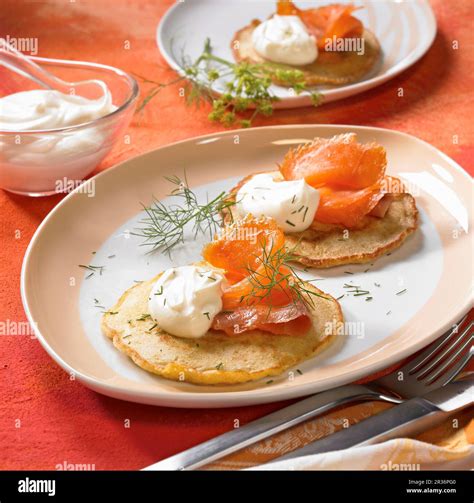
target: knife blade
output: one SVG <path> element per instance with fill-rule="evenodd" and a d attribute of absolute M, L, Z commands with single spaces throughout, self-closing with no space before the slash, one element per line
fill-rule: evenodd
<path fill-rule="evenodd" d="M 298 424 L 338 406 L 356 400 L 377 399 L 371 391 L 365 386 L 351 384 L 325 391 L 309 397 L 296 403 L 260 418 L 246 425 L 223 434 L 210 440 L 142 469 L 147 471 L 162 470 L 189 470 L 198 468 L 213 461 L 290 427 Z M 393 398 L 393 402 L 397 403 L 400 401 Z M 387 402 L 391 399 L 384 395 Z"/>
<path fill-rule="evenodd" d="M 270 463 L 294 459 L 298 457 L 369 445 L 396 438 L 415 435 L 447 418 L 455 411 L 460 410 L 474 403 L 474 379 L 470 378 L 451 383 L 428 393 L 422 397 L 411 399 L 345 429 L 274 459 Z"/>

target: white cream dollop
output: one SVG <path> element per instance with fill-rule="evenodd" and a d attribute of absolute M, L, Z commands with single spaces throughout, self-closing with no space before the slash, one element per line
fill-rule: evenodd
<path fill-rule="evenodd" d="M 319 202 L 319 191 L 308 184 L 304 179 L 293 181 L 275 181 L 270 173 L 256 174 L 238 190 L 236 198 L 236 208 L 240 215 L 244 216 L 250 213 L 257 217 L 263 216 L 272 217 L 283 230 L 288 233 L 295 232 L 300 232 L 306 229 L 311 225 L 317 210 Z"/>
<path fill-rule="evenodd" d="M 150 294 L 148 305 L 150 315 L 162 329 L 175 336 L 186 338 L 199 338 L 206 334 L 210 328 L 214 318 L 222 309 L 222 284 L 224 277 L 217 271 L 199 266 L 189 265 L 169 269 L 164 272 L 155 283 Z"/>
<path fill-rule="evenodd" d="M 81 96 L 65 94 L 55 90 L 33 90 L 20 92 L 8 95 L 0 99 L 0 130 L 25 131 L 60 128 L 82 124 L 92 121 L 108 114 L 116 109 L 112 102 L 110 93 L 107 88 L 105 94 L 97 100 L 92 100 Z"/>
<path fill-rule="evenodd" d="M 275 15 L 258 25 L 253 32 L 252 37 L 253 46 L 257 53 L 264 58 L 273 62 L 294 65 L 306 65 L 312 63 L 317 59 L 318 51 L 315 38 L 308 33 L 301 19 L 297 16 L 285 16 Z"/>

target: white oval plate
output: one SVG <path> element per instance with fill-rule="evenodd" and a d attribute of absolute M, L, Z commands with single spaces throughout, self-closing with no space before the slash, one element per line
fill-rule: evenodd
<path fill-rule="evenodd" d="M 218 407 L 255 404 L 301 396 L 357 380 L 397 362 L 427 344 L 461 318 L 471 305 L 472 234 L 469 223 L 472 204 L 472 181 L 462 169 L 435 148 L 411 136 L 390 130 L 349 126 L 281 126 L 224 132 L 179 142 L 129 160 L 94 177 L 59 203 L 38 228 L 25 254 L 21 282 L 22 299 L 29 321 L 35 325 L 40 342 L 56 362 L 86 385 L 99 392 L 122 399 L 159 405 L 185 407 Z M 373 299 L 369 303 L 362 297 L 347 296 L 340 300 L 346 320 L 353 322 L 352 333 L 316 357 L 297 366 L 302 375 L 294 369 L 273 380 L 234 386 L 201 386 L 164 380 L 141 369 L 116 349 L 100 330 L 101 305 L 109 309 L 125 289 L 137 281 L 152 277 L 172 263 L 181 265 L 198 260 L 207 235 L 176 249 L 172 261 L 163 254 L 146 254 L 139 238 L 130 234 L 142 215 L 140 203 L 149 204 L 153 194 L 161 200 L 171 189 L 164 176 L 182 175 L 185 168 L 190 185 L 203 197 L 231 187 L 238 179 L 252 172 L 273 169 L 289 147 L 317 136 L 329 136 L 354 130 L 363 142 L 375 140 L 387 148 L 390 173 L 403 177 L 418 194 L 417 201 L 421 216 L 420 229 L 398 250 L 371 265 L 344 266 L 326 270 L 307 271 L 306 277 L 323 279 L 317 286 L 337 297 L 345 293 L 344 283 L 351 282 L 369 290 Z M 103 275 L 97 273 L 88 279 L 79 264 L 105 265 Z"/>
<path fill-rule="evenodd" d="M 339 100 L 362 92 L 382 84 L 408 68 L 421 58 L 429 49 L 435 37 L 437 28 L 434 14 L 427 0 L 363 0 L 351 2 L 343 0 L 338 3 L 351 3 L 363 7 L 354 14 L 361 19 L 366 27 L 375 33 L 381 45 L 383 59 L 380 65 L 362 81 L 343 86 L 328 88 L 319 88 L 325 102 Z M 229 60 L 233 60 L 230 44 L 235 32 L 248 24 L 253 18 L 263 20 L 275 12 L 276 1 L 271 0 L 187 0 L 177 2 L 162 18 L 157 29 L 157 44 L 164 58 L 172 68 L 179 70 L 182 51 L 193 60 L 201 54 L 207 36 L 211 39 L 214 54 Z M 278 108 L 293 108 L 311 105 L 311 99 L 306 93 L 296 96 L 286 88 L 272 85 L 272 92 L 282 100 L 274 105 Z M 317 2 L 309 0 L 305 2 L 296 2 L 301 8 L 307 8 L 330 4 L 331 0 Z M 223 89 L 216 86 L 216 92 Z"/>

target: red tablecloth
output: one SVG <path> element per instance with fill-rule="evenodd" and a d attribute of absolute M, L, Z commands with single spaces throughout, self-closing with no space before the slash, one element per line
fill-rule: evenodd
<path fill-rule="evenodd" d="M 131 404 L 102 396 L 71 380 L 46 354 L 37 341 L 27 336 L 1 335 L 0 343 L 0 469 L 54 469 L 63 464 L 89 464 L 98 469 L 137 469 L 232 428 L 236 417 L 242 424 L 281 407 L 282 403 L 223 410 L 179 410 Z M 417 136 L 435 145 L 472 173 L 474 148 L 472 120 L 473 56 L 472 20 L 474 14 L 471 0 L 432 0 L 440 29 L 432 48 L 420 62 L 397 78 L 364 94 L 315 109 L 309 108 L 276 112 L 272 118 L 255 120 L 255 125 L 314 123 L 359 124 L 397 129 Z M 155 31 L 159 19 L 171 4 L 171 0 L 18 1 L 3 0 L 0 15 L 0 36 L 37 37 L 39 44 L 39 55 L 52 58 L 89 60 L 111 65 L 157 80 L 166 80 L 173 75 L 161 58 L 155 44 Z M 0 321 L 26 321 L 20 297 L 19 281 L 22 259 L 27 245 L 39 223 L 62 197 L 29 199 L 0 191 L 1 222 L 0 299 Z M 206 110 L 185 109 L 176 88 L 168 88 L 147 107 L 139 122 L 135 120 L 130 129 L 132 144 L 116 148 L 100 166 L 100 171 L 127 158 L 176 140 L 220 130 L 220 126 L 208 122 Z M 0 95 L 8 92 L 8 72 L 0 68 Z M 368 404 L 358 411 L 360 417 L 374 412 L 374 407 Z M 404 89 L 403 99 L 397 96 L 400 87 Z M 453 49 L 453 41 L 458 41 L 459 49 Z"/>

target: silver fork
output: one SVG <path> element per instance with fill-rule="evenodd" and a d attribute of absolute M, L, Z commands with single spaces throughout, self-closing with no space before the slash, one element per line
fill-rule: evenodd
<path fill-rule="evenodd" d="M 474 337 L 473 329 L 474 321 L 466 323 L 467 315 L 451 330 L 430 345 L 416 358 L 410 361 L 395 372 L 374 381 L 371 385 L 377 385 L 404 398 L 411 398 L 423 395 L 452 381 L 462 370 L 470 359 L 469 349 L 472 345 Z"/>
<path fill-rule="evenodd" d="M 351 402 L 363 400 L 380 400 L 397 404 L 407 399 L 422 395 L 451 382 L 461 371 L 469 359 L 469 350 L 474 337 L 472 330 L 474 322 L 466 323 L 467 315 L 456 325 L 425 349 L 422 353 L 399 369 L 366 385 L 346 385 L 316 394 L 245 425 L 145 468 L 145 470 L 189 470 L 198 468 L 236 451 L 337 407 Z"/>

